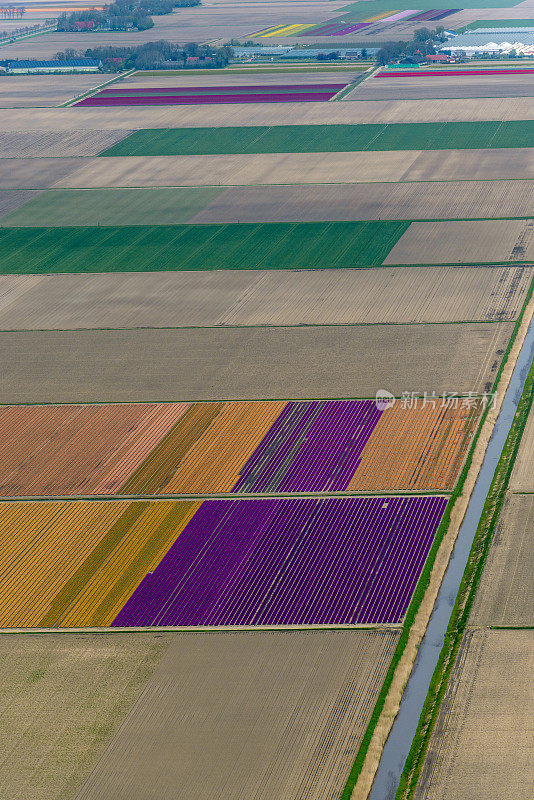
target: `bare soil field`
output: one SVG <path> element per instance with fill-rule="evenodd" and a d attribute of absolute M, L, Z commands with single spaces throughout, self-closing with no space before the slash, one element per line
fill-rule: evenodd
<path fill-rule="evenodd" d="M 335 182 L 401 180 L 408 167 L 419 155 L 419 151 L 391 151 L 380 153 L 379 159 L 373 152 L 341 153 L 259 154 L 229 155 L 101 157 L 92 159 L 80 159 L 78 170 L 59 178 L 55 186 L 59 188 L 75 188 L 224 185 L 308 183 L 331 183 Z M 12 182 L 10 188 L 20 188 L 15 186 Z"/>
<path fill-rule="evenodd" d="M 230 188 L 219 194 L 188 221 L 201 223 L 224 222 L 254 222 L 346 220 L 399 219 L 455 219 L 525 216 L 534 212 L 534 181 L 460 181 L 397 183 L 345 183 L 306 184 L 308 179 L 314 177 L 313 172 L 296 176 L 296 170 L 287 169 L 286 176 L 304 185 L 261 186 Z M 411 171 L 409 167 L 401 179 L 395 176 L 399 166 L 394 159 L 382 159 L 380 153 L 368 153 L 369 174 L 356 168 L 345 173 L 345 181 L 371 181 L 380 176 L 371 174 L 374 168 L 381 174 L 393 167 L 387 180 L 411 180 Z M 20 224 L 10 220 L 25 219 L 26 211 L 25 207 L 3 224 Z M 31 205 L 41 208 L 46 203 L 46 197 L 42 197 Z M 62 183 L 74 181 L 76 176 L 68 176 Z M 342 169 L 339 178 L 343 180 Z"/>
<path fill-rule="evenodd" d="M 534 272 L 532 267 L 424 267 L 291 271 L 232 271 L 35 275 L 0 275 L 0 330 L 39 330 L 149 328 L 200 326 L 307 325 L 484 321 L 509 321 L 517 318 Z"/>
<path fill-rule="evenodd" d="M 19 107 L 52 107 L 60 105 L 100 85 L 107 80 L 108 76 L 98 73 L 93 74 L 75 74 L 13 75 L 3 79 L 0 83 L 0 108 Z M 32 58 L 38 58 L 33 48 L 37 49 L 40 38 L 44 39 L 50 34 L 46 34 L 41 37 L 33 38 L 30 45 L 26 40 L 21 43 L 26 50 L 26 59 L 31 48 Z M 2 47 L 2 58 L 10 57 L 4 53 L 5 47 Z M 0 21 L 0 30 L 3 25 Z"/>
<path fill-rule="evenodd" d="M 531 98 L 483 98 L 479 99 L 455 99 L 445 103 L 438 100 L 335 102 L 318 102 L 275 104 L 232 104 L 191 106 L 96 108 L 75 107 L 59 109 L 7 109 L 2 112 L 1 127 L 3 131 L 19 131 L 38 130 L 59 131 L 74 128 L 104 130 L 126 129 L 252 125 L 315 124 L 337 124 L 460 121 L 528 120 L 533 118 Z"/>
<path fill-rule="evenodd" d="M 337 631 L 230 632 L 209 634 L 176 634 L 142 695 L 138 699 L 76 797 L 80 800 L 105 797 L 114 800 L 170 797 L 180 800 L 207 797 L 241 800 L 254 797 L 259 800 L 337 800 L 345 784 L 399 636 L 397 631 Z"/>
<path fill-rule="evenodd" d="M 0 190 L 21 189 L 44 189 L 52 186 L 71 172 L 80 168 L 80 163 L 83 159 L 64 157 L 66 158 L 0 158 Z"/>
<path fill-rule="evenodd" d="M 532 705 L 534 698 L 534 630 L 479 630 L 466 633 L 456 662 L 433 734 L 415 797 L 419 800 L 450 800 L 458 798 L 473 800 L 509 800 L 531 800 L 534 777 L 532 755 Z"/>
<path fill-rule="evenodd" d="M 510 480 L 509 487 L 510 491 L 523 492 L 534 492 L 534 414 L 531 410 L 523 434 L 520 446 Z"/>
<path fill-rule="evenodd" d="M 0 131 L 0 159 L 18 159 L 26 157 L 36 158 L 43 157 L 95 156 L 130 134 L 124 130 L 54 130 Z"/>
<path fill-rule="evenodd" d="M 513 148 L 499 149 L 490 149 L 424 151 L 409 167 L 403 180 L 424 181 L 484 180 L 489 181 L 508 179 L 521 179 L 534 177 L 534 149 L 524 148 Z M 464 195 L 464 203 L 470 200 L 471 190 Z M 513 186 L 507 185 L 507 193 L 513 192 Z M 481 195 L 478 199 L 483 204 L 485 199 Z M 519 192 L 521 184 L 514 183 Z M 486 185 L 486 192 L 490 188 Z M 479 217 L 485 216 L 481 213 Z"/>
<path fill-rule="evenodd" d="M 39 193 L 38 191 L 16 190 L 7 190 L 3 191 L 0 191 L 0 219 L 11 213 L 21 206 L 36 198 Z"/>
<path fill-rule="evenodd" d="M 155 665 L 166 648 L 168 640 L 165 636 L 148 634 L 108 635 L 5 635 L 0 636 L 0 695 L 2 699 L 0 711 L 0 795 L 11 800 L 26 800 L 31 797 L 41 800 L 64 800 L 72 797 L 89 773 L 108 740 L 143 689 Z"/>
<path fill-rule="evenodd" d="M 383 264 L 488 263 L 492 261 L 498 262 L 527 261 L 534 259 L 534 220 L 481 220 L 477 221 L 465 221 L 413 222 L 389 253 Z"/>
<path fill-rule="evenodd" d="M 263 169 L 258 177 L 264 185 L 234 187 L 235 180 L 254 183 L 250 170 L 236 174 L 228 169 L 222 177 L 206 163 L 190 173 L 192 186 L 160 186 L 152 188 L 146 185 L 156 180 L 150 169 L 150 158 L 143 157 L 141 181 L 139 174 L 129 175 L 125 182 L 144 188 L 53 189 L 45 193 L 15 189 L 0 191 L 0 211 L 4 226 L 25 227 L 44 226 L 48 227 L 110 225 L 152 225 L 186 223 L 289 222 L 444 219 L 489 218 L 534 215 L 534 181 L 430 181 L 397 183 L 379 182 L 362 185 L 358 183 L 306 183 L 315 177 L 335 179 L 336 175 L 327 175 L 319 162 L 318 175 L 306 168 L 280 171 L 266 175 Z M 100 170 L 95 177 L 85 166 L 80 180 L 76 171 L 58 183 L 65 184 L 117 183 L 117 170 Z M 164 183 L 184 182 L 184 173 L 160 164 L 157 176 Z M 355 169 L 352 177 L 340 170 L 339 179 L 372 180 L 374 176 Z M 44 182 L 38 159 L 31 159 L 39 173 L 37 180 L 25 175 L 26 184 L 37 185 Z M 380 171 L 388 172 L 388 165 L 398 174 L 398 159 L 385 158 Z M 364 160 L 372 171 L 378 164 L 378 154 L 368 154 Z M 267 185 L 272 180 L 297 180 L 298 184 Z M 224 159 L 237 157 L 213 156 L 204 160 Z M 258 163 L 263 156 L 246 156 Z M 185 157 L 199 162 L 202 157 Z M 288 157 L 277 159 L 281 165 Z M 225 189 L 224 183 L 233 184 Z"/>
<path fill-rule="evenodd" d="M 493 539 L 469 622 L 474 626 L 534 626 L 534 588 L 532 554 L 532 532 L 534 525 L 534 495 L 524 495 L 508 494 Z"/>
<path fill-rule="evenodd" d="M 512 331 L 513 322 L 394 326 L 389 325 L 256 328 L 54 332 L 17 332 L 0 334 L 0 344 L 3 354 L 3 379 L 0 392 L 1 403 L 111 401 L 371 397 L 381 387 L 398 395 L 404 391 L 468 392 L 489 389 Z"/>
<path fill-rule="evenodd" d="M 37 188 L 65 188 L 78 189 L 201 186 L 224 186 L 271 185 L 284 186 L 282 196 L 273 195 L 272 203 L 276 209 L 283 203 L 288 207 L 295 207 L 292 218 L 298 219 L 302 208 L 315 219 L 324 220 L 318 213 L 325 203 L 332 208 L 330 219 L 376 219 L 377 215 L 390 218 L 475 217 L 514 215 L 523 216 L 533 211 L 532 180 L 534 176 L 534 148 L 525 150 L 402 151 L 327 153 L 155 156 L 27 158 L 0 159 L 0 167 L 4 167 L 0 189 Z M 259 202 L 266 190 L 257 189 L 244 193 L 240 187 L 238 194 L 226 195 L 231 206 L 243 197 L 242 204 L 251 215 L 250 192 L 257 191 Z M 386 184 L 362 189 L 349 187 L 362 183 Z M 391 186 L 395 182 L 421 182 L 426 185 Z M 305 186 L 311 184 L 322 186 L 311 193 Z"/>
<path fill-rule="evenodd" d="M 534 83 L 531 75 L 524 75 L 472 76 L 464 76 L 385 78 L 372 77 L 359 85 L 345 96 L 344 100 L 353 101 L 435 99 L 474 98 L 513 98 L 534 96 Z"/>
<path fill-rule="evenodd" d="M 230 70 L 221 70 L 204 74 L 188 74 L 187 70 L 179 74 L 166 75 L 165 72 L 160 73 L 144 74 L 134 73 L 115 83 L 111 88 L 116 89 L 126 88 L 130 90 L 158 88 L 172 88 L 179 87 L 183 88 L 213 86 L 226 87 L 230 86 L 287 85 L 291 84 L 295 86 L 313 84 L 349 83 L 360 75 L 360 70 L 356 67 L 352 73 L 345 69 L 339 71 L 331 70 L 321 71 L 320 62 L 315 62 L 318 68 L 308 73 L 289 73 L 285 71 L 262 72 L 258 74 L 238 72 Z M 268 69 L 269 65 L 263 63 L 263 69 Z M 286 69 L 292 65 L 286 64 Z"/>

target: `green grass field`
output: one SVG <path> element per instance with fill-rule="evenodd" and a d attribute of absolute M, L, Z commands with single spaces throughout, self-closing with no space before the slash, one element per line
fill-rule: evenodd
<path fill-rule="evenodd" d="M 154 226 L 43 228 L 0 228 L 0 274 L 15 274 L 236 269 L 272 269 L 361 267 L 379 265 L 410 224 L 406 221 L 374 221 L 364 222 L 240 224 Z"/>
<path fill-rule="evenodd" d="M 368 150 L 386 150 L 490 149 L 534 146 L 534 120 L 496 122 L 399 123 L 393 124 L 262 126 L 242 127 L 154 129 L 139 130 L 103 152 L 101 156 L 136 156 L 275 153 L 320 152 L 346 152 Z"/>
<path fill-rule="evenodd" d="M 43 191 L 2 218 L 1 223 L 3 227 L 67 227 L 72 226 L 173 225 L 187 223 L 197 213 L 224 191 L 224 187 L 157 187 L 153 188 L 60 189 Z"/>
<path fill-rule="evenodd" d="M 505 19 L 501 20 L 477 20 L 455 30 L 459 33 L 466 31 L 475 30 L 479 28 L 496 28 L 507 27 L 509 28 L 534 27 L 534 19 Z"/>

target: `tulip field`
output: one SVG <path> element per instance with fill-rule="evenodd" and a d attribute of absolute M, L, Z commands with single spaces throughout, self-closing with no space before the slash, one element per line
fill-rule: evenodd
<path fill-rule="evenodd" d="M 0 497 L 137 496 L 232 494 L 320 493 L 354 491 L 452 491 L 480 418 L 482 406 L 476 399 L 467 403 L 459 399 L 455 405 L 436 400 L 412 409 L 399 403 L 383 411 L 372 400 L 258 401 L 20 406 L 0 407 Z"/>

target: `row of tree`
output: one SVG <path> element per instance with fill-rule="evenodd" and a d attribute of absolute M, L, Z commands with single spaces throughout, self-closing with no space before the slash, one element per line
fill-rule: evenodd
<path fill-rule="evenodd" d="M 89 9 L 61 14 L 58 20 L 57 31 L 72 32 L 99 30 L 126 30 L 130 29 L 145 30 L 154 26 L 151 14 L 162 15 L 171 13 L 174 8 L 187 7 L 199 5 L 202 0 L 117 0 L 109 5 L 104 6 L 103 10 Z"/>
<path fill-rule="evenodd" d="M 404 60 L 416 62 L 427 55 L 432 55 L 436 53 L 435 45 L 446 41 L 445 30 L 442 25 L 433 30 L 425 28 L 417 29 L 414 33 L 413 39 L 408 41 L 391 41 L 384 44 L 377 54 L 376 60 L 378 64 L 383 65 L 395 61 Z"/>
<path fill-rule="evenodd" d="M 104 46 L 93 48 L 80 52 L 73 49 L 67 49 L 56 54 L 56 58 L 63 60 L 83 56 L 96 59 L 102 61 L 103 69 L 108 72 L 119 72 L 130 69 L 148 69 L 152 70 L 165 69 L 214 68 L 226 66 L 233 55 L 232 49 L 227 46 L 218 48 L 190 43 L 182 46 L 164 40 L 131 47 L 127 46 Z"/>

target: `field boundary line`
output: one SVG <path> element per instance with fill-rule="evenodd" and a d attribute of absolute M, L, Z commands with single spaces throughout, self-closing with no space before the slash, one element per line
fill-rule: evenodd
<path fill-rule="evenodd" d="M 261 323 L 253 324 L 222 324 L 171 326 L 159 325 L 150 325 L 114 328 L 110 327 L 51 328 L 0 328 L 0 333 L 23 333 L 38 332 L 42 333 L 53 332 L 91 332 L 95 331 L 120 332 L 126 332 L 146 330 L 212 330 L 255 329 L 296 328 L 300 329 L 315 328 L 348 327 L 373 327 L 378 325 L 391 327 L 404 326 L 455 325 L 482 324 L 505 324 L 516 320 L 517 316 L 506 319 L 470 319 L 446 321 L 447 320 L 414 322 L 352 322 L 330 323 L 297 323 L 293 325 Z"/>
<path fill-rule="evenodd" d="M 402 624 L 388 623 L 374 625 L 368 624 L 296 625 L 226 626 L 178 626 L 108 627 L 86 627 L 28 628 L 0 628 L 0 635 L 35 634 L 39 635 L 48 634 L 80 634 L 85 633 L 111 635 L 151 632 L 149 633 L 179 632 L 203 634 L 211 634 L 229 632 L 243 632 L 255 633 L 263 631 L 272 631 L 285 632 L 329 630 L 329 631 L 346 630 L 397 632 L 402 628 Z"/>
<path fill-rule="evenodd" d="M 404 689 L 412 669 L 419 645 L 425 632 L 467 508 L 496 421 L 521 348 L 534 313 L 534 279 L 507 347 L 493 385 L 493 391 L 502 386 L 495 407 L 485 409 L 458 482 L 447 506 L 405 617 L 405 624 L 388 672 L 345 788 L 340 800 L 366 800 L 370 792 L 385 743 L 399 709 Z"/>
<path fill-rule="evenodd" d="M 448 497 L 452 494 L 452 490 L 434 489 L 418 490 L 382 490 L 359 491 L 307 492 L 239 493 L 235 492 L 213 493 L 148 494 L 128 495 L 45 495 L 1 496 L 0 503 L 19 502 L 29 503 L 34 502 L 50 503 L 57 502 L 102 502 L 163 501 L 214 500 L 225 499 L 236 500 L 281 499 L 316 499 L 378 497 Z"/>
<path fill-rule="evenodd" d="M 464 574 L 447 629 L 444 643 L 433 675 L 414 738 L 405 764 L 396 796 L 397 800 L 413 798 L 432 734 L 464 634 L 468 626 L 469 616 L 507 491 L 510 478 L 525 427 L 534 399 L 534 362 L 530 367 L 513 421 L 493 477 L 475 535 Z M 531 297 L 524 321 L 530 323 L 534 309 L 534 302 Z M 518 337 L 513 348 L 518 354 L 524 340 L 524 335 Z M 522 326 L 525 336 L 529 324 Z M 501 404 L 504 397 L 504 390 L 501 394 Z"/>
<path fill-rule="evenodd" d="M 91 89 L 80 95 L 78 95 L 63 103 L 54 108 L 64 108 L 72 106 L 76 102 L 97 93 L 101 88 L 129 76 L 136 71 L 133 69 L 128 72 L 117 75 L 112 78 L 105 81 L 92 89 Z"/>

